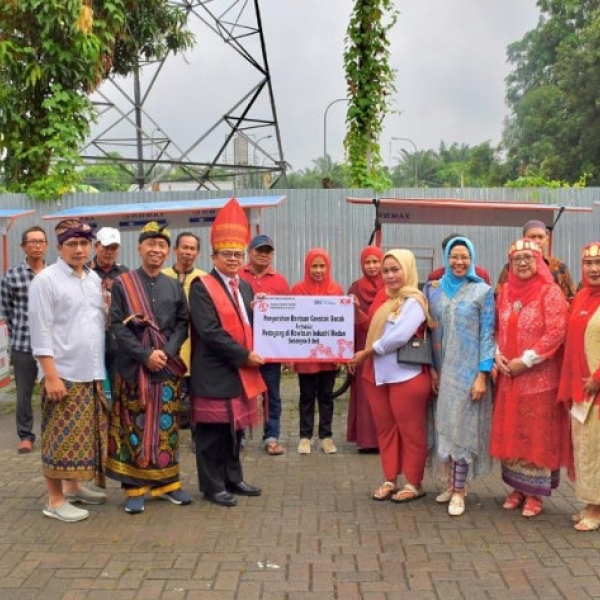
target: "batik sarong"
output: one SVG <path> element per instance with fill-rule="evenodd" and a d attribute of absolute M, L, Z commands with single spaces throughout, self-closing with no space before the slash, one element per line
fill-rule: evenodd
<path fill-rule="evenodd" d="M 103 394 L 96 391 L 95 382 L 84 383 L 65 381 L 69 396 L 58 402 L 47 400 L 43 391 L 41 399 L 42 421 L 41 427 L 42 439 L 42 459 L 44 476 L 53 479 L 63 479 L 83 481 L 95 479 L 96 486 L 106 487 L 105 473 L 106 469 L 107 404 Z"/>
<path fill-rule="evenodd" d="M 161 488 L 161 493 L 167 493 L 163 488 L 168 485 L 171 490 L 180 488 L 178 455 L 179 441 L 178 420 L 180 409 L 180 379 L 170 379 L 158 385 L 162 385 L 162 391 L 159 397 L 154 397 L 145 408 L 140 401 L 139 385 L 127 382 L 118 375 L 116 385 L 116 397 L 113 402 L 108 437 L 108 455 L 107 472 L 110 477 L 124 484 L 128 487 L 140 488 L 145 491 L 149 488 Z M 153 439 L 151 448 L 144 448 L 144 440 Z M 150 428 L 151 436 L 145 435 L 146 429 Z"/>

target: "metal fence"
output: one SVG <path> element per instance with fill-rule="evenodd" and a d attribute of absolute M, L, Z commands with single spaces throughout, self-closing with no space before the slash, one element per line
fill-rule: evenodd
<path fill-rule="evenodd" d="M 345 289 L 360 275 L 359 254 L 368 241 L 374 226 L 375 210 L 370 206 L 349 205 L 346 201 L 347 196 L 370 198 L 372 193 L 367 190 L 235 190 L 238 197 L 263 195 L 284 195 L 288 198 L 277 208 L 263 211 L 262 231 L 272 237 L 276 245 L 275 266 L 292 283 L 302 278 L 304 257 L 307 250 L 316 246 L 325 247 L 331 255 L 333 276 Z M 35 216 L 18 219 L 8 234 L 8 248 L 11 266 L 22 259 L 19 243 L 22 231 L 31 225 L 40 224 L 50 229 L 43 216 L 71 207 L 149 202 L 160 202 L 227 197 L 231 192 L 198 191 L 194 192 L 145 192 L 74 194 L 63 197 L 59 202 L 44 204 L 35 202 L 23 195 L 9 194 L 0 196 L 0 208 L 35 208 Z M 599 189 L 557 189 L 514 190 L 499 188 L 495 189 L 396 189 L 387 191 L 382 197 L 412 198 L 458 198 L 468 200 L 503 202 L 539 202 L 549 204 L 592 207 L 599 194 Z M 446 236 L 456 231 L 457 226 L 437 225 L 414 225 L 410 224 L 384 225 L 384 247 L 412 248 L 417 255 L 422 279 L 430 268 L 441 263 L 440 241 Z M 579 252 L 582 245 L 597 238 L 599 210 L 593 214 L 563 213 L 555 232 L 553 254 L 568 263 L 575 279 L 579 279 Z M 459 227 L 458 231 L 473 240 L 477 253 L 477 263 L 486 267 L 495 279 L 506 261 L 508 245 L 521 234 L 520 229 L 494 226 L 476 227 Z M 131 267 L 139 264 L 137 253 L 137 234 L 125 232 L 123 238 L 120 262 Z M 202 242 L 198 267 L 205 269 L 210 268 L 209 228 L 200 228 L 194 232 L 200 235 Z M 56 258 L 55 246 L 51 243 L 48 255 L 49 262 Z"/>

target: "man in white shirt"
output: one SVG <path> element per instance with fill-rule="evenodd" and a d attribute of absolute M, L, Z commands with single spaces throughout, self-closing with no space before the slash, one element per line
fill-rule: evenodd
<path fill-rule="evenodd" d="M 48 493 L 48 502 L 43 511 L 43 515 L 65 522 L 73 522 L 87 519 L 89 511 L 76 507 L 71 503 L 100 504 L 106 501 L 106 494 L 82 486 L 81 481 L 96 479 L 96 484 L 105 488 L 104 468 L 106 448 L 106 402 L 102 394 L 102 383 L 105 376 L 104 362 L 105 318 L 100 278 L 86 266 L 91 254 L 93 234 L 89 226 L 76 220 L 65 220 L 56 225 L 59 257 L 56 263 L 48 267 L 35 277 L 30 287 L 29 312 L 32 352 L 38 363 L 43 384 L 42 397 L 42 462 Z"/>

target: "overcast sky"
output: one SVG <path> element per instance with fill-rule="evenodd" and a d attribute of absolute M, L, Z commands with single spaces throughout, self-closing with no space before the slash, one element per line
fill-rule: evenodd
<path fill-rule="evenodd" d="M 488 140 L 497 143 L 500 139 L 503 120 L 506 114 L 504 79 L 509 71 L 506 61 L 506 47 L 536 25 L 539 14 L 534 0 L 395 0 L 401 14 L 392 34 L 392 67 L 397 70 L 397 91 L 393 106 L 398 113 L 387 116 L 381 142 L 384 160 L 397 155 L 402 148 L 411 149 L 409 142 L 390 141 L 392 137 L 408 137 L 419 149 L 438 148 L 441 140 L 473 145 Z M 326 106 L 332 101 L 347 96 L 343 67 L 344 38 L 352 7 L 352 0 L 261 0 L 263 22 L 285 159 L 297 170 L 312 166 L 311 160 L 323 155 L 323 119 Z M 251 87 L 255 74 L 236 58 L 229 63 L 232 52 L 199 21 L 193 25 L 198 47 L 183 60 L 177 59 L 167 63 L 148 108 L 163 130 L 182 147 L 188 147 Z M 327 121 L 327 152 L 337 161 L 343 160 L 345 102 L 339 102 L 330 109 Z M 275 150 L 273 137 L 262 142 L 266 149 Z M 233 0 L 220 0 L 215 5 L 229 6 Z M 211 158 L 209 150 L 196 158 Z"/>

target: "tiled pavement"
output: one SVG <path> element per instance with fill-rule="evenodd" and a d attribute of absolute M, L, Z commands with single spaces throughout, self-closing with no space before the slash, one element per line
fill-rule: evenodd
<path fill-rule="evenodd" d="M 182 479 L 196 501 L 189 507 L 178 507 L 162 501 L 147 501 L 144 514 L 130 517 L 123 510 L 123 499 L 117 486 L 110 482 L 108 505 L 91 508 L 92 518 L 77 524 L 64 524 L 43 517 L 41 511 L 45 496 L 38 452 L 21 457 L 15 452 L 13 414 L 0 415 L 0 600 L 58 599 L 129 600 L 396 600 L 402 598 L 451 600 L 456 598 L 496 600 L 540 598 L 567 598 L 575 600 L 600 597 L 600 533 L 575 533 L 568 518 L 576 504 L 571 486 L 563 482 L 539 518 L 530 521 L 500 508 L 505 491 L 496 472 L 473 483 L 464 517 L 452 518 L 433 501 L 434 491 L 430 478 L 424 483 L 429 493 L 425 499 L 405 505 L 372 502 L 368 493 L 381 481 L 378 455 L 358 455 L 353 446 L 344 443 L 346 399 L 338 403 L 334 433 L 340 452 L 335 456 L 314 452 L 304 457 L 295 453 L 297 424 L 295 380 L 289 378 L 284 387 L 284 441 L 289 453 L 280 457 L 269 457 L 263 452 L 257 435 L 244 452 L 245 479 L 264 488 L 262 498 L 241 498 L 237 507 L 228 509 L 211 505 L 199 498 L 193 458 L 188 449 L 189 432 L 183 434 Z"/>

